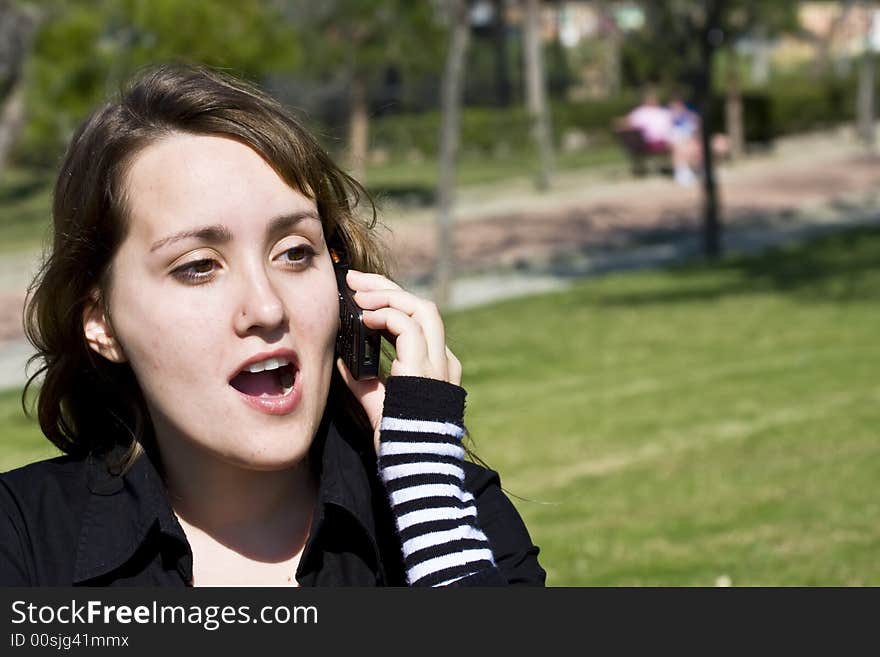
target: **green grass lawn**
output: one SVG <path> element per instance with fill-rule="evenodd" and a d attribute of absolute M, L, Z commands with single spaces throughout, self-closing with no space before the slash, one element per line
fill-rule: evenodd
<path fill-rule="evenodd" d="M 0 460 L 0 471 L 4 471 L 17 466 L 41 459 L 57 456 L 59 452 L 43 435 L 40 431 L 36 421 L 26 417 L 21 408 L 21 390 L 5 390 L 0 393 Z"/>
<path fill-rule="evenodd" d="M 464 364 L 469 426 L 477 453 L 502 474 L 502 480 L 530 530 L 551 585 L 712 585 L 724 575 L 735 585 L 880 585 L 880 376 L 880 345 L 880 232 L 861 231 L 757 258 L 729 259 L 719 266 L 611 276 L 586 282 L 564 292 L 505 302 L 447 316 L 449 342 Z M 49 454 L 34 427 L 22 421 L 15 394 L 0 397 L 1 468 Z"/>
<path fill-rule="evenodd" d="M 15 168 L 6 167 L 2 172 L 0 179 L 0 252 L 12 252 L 38 247 L 47 235 L 51 220 L 51 182 L 49 174 Z"/>
<path fill-rule="evenodd" d="M 374 164 L 367 169 L 367 187 L 377 195 L 414 196 L 426 203 L 433 199 L 438 175 L 438 161 L 428 159 L 415 162 L 391 161 L 386 164 Z M 526 153 L 512 153 L 508 156 L 486 156 L 466 155 L 459 159 L 456 177 L 458 184 L 466 186 L 497 182 L 514 178 L 528 178 L 535 175 L 538 161 L 536 156 Z M 614 144 L 601 144 L 582 151 L 557 154 L 557 170 L 568 171 L 609 166 L 618 167 L 621 171 L 628 172 L 628 161 L 621 148 Z"/>
<path fill-rule="evenodd" d="M 668 272 L 615 276 L 579 285 L 571 291 L 509 302 L 449 317 L 448 339 L 465 366 L 465 385 L 469 392 L 468 421 L 477 453 L 502 473 L 505 488 L 531 502 L 513 498 L 539 547 L 550 585 L 711 585 L 724 574 L 736 585 L 880 584 L 880 343 L 880 233 L 861 232 L 758 258 L 732 260 L 717 268 L 692 267 Z"/>

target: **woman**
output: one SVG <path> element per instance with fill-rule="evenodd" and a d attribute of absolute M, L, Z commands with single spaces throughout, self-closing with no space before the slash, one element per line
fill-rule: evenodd
<path fill-rule="evenodd" d="M 544 584 L 545 575 L 527 531 L 494 472 L 464 461 L 461 364 L 446 346 L 442 321 L 435 306 L 405 291 L 384 276 L 383 256 L 370 230 L 353 213 L 360 187 L 331 162 L 312 137 L 276 101 L 232 78 L 198 68 L 161 66 L 136 79 L 120 101 L 97 109 L 73 138 L 59 175 L 54 197 L 54 245 L 31 291 L 27 330 L 42 362 L 38 409 L 42 431 L 67 455 L 3 474 L 0 482 L 0 580 L 6 585 L 449 585 Z M 333 351 L 339 326 L 339 301 L 331 245 L 345 252 L 353 268 L 346 277 L 367 328 L 381 331 L 397 348 L 388 378 L 357 381 Z"/>

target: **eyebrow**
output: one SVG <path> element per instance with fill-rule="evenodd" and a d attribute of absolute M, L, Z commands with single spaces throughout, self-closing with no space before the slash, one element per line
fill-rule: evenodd
<path fill-rule="evenodd" d="M 206 242 L 214 244 L 224 244 L 233 240 L 232 232 L 225 226 L 221 224 L 216 224 L 188 230 L 181 231 L 157 240 L 151 247 L 149 252 L 154 252 L 164 247 L 186 239 L 194 238 Z M 291 229 L 302 221 L 310 219 L 320 222 L 319 216 L 313 211 L 308 210 L 290 213 L 278 216 L 272 219 L 269 224 L 268 234 L 273 237 Z"/>

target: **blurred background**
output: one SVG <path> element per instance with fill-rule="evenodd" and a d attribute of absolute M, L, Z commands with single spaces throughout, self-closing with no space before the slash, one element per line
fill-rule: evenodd
<path fill-rule="evenodd" d="M 62 152 L 79 122 L 141 66 L 167 60 L 215 65 L 257 83 L 294 109 L 344 167 L 365 184 L 377 203 L 383 235 L 394 253 L 396 280 L 442 305 L 451 347 L 463 363 L 474 451 L 495 469 L 530 530 L 551 585 L 880 585 L 880 429 L 880 347 L 880 182 L 875 129 L 880 2 L 521 0 L 210 0 L 0 0 L 0 471 L 57 454 L 19 404 L 30 348 L 21 328 L 22 303 L 50 232 L 51 187 Z"/>

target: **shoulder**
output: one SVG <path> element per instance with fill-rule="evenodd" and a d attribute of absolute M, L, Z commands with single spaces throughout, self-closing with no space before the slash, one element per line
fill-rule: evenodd
<path fill-rule="evenodd" d="M 60 556 L 68 551 L 78 532 L 83 508 L 89 496 L 83 459 L 63 456 L 34 463 L 0 474 L 0 585 L 33 585 L 43 580 L 44 563 L 51 562 L 60 568 L 65 567 Z M 52 547 L 66 546 L 57 554 Z"/>
<path fill-rule="evenodd" d="M 645 112 L 644 113 L 645 108 L 640 106 L 631 110 L 627 115 L 631 120 L 639 118 L 643 116 Z"/>
<path fill-rule="evenodd" d="M 493 487 L 500 488 L 501 483 L 499 473 L 494 470 L 488 468 L 469 461 L 464 461 L 461 465 L 465 475 L 464 482 L 464 488 L 475 495 L 484 493 L 489 489 Z"/>
<path fill-rule="evenodd" d="M 519 584 L 543 586 L 546 580 L 546 571 L 539 565 L 537 557 L 541 549 L 534 544 L 522 518 L 518 511 L 502 489 L 500 475 L 496 471 L 474 463 L 465 461 L 461 464 L 465 474 L 463 487 L 467 492 L 473 495 L 477 509 L 477 522 L 489 540 L 499 569 L 510 584 Z"/>
<path fill-rule="evenodd" d="M 47 522 L 60 515 L 67 514 L 85 502 L 89 494 L 87 479 L 86 459 L 66 455 L 26 465 L 0 474 L 0 512 L 7 517 L 22 517 L 27 521 L 39 515 Z"/>
<path fill-rule="evenodd" d="M 27 506 L 45 500 L 47 496 L 71 500 L 77 492 L 86 490 L 86 480 L 85 459 L 67 456 L 60 456 L 55 458 L 29 464 L 0 474 L 0 503 L 5 507 L 9 499 L 16 500 L 20 505 Z"/>

